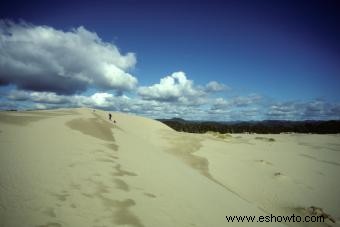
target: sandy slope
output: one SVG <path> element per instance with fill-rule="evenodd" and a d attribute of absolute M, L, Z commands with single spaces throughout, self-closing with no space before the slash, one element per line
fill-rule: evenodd
<path fill-rule="evenodd" d="M 0 226 L 8 227 L 35 226 L 105 227 L 114 226 L 152 227 L 195 226 L 206 227 L 241 226 L 339 226 L 340 218 L 339 176 L 340 172 L 340 135 L 243 135 L 221 136 L 213 134 L 195 134 L 179 133 L 156 121 L 140 117 L 117 113 L 113 113 L 113 119 L 118 120 L 116 125 L 107 120 L 107 113 L 98 110 L 94 112 L 90 109 L 62 109 L 46 111 L 0 113 Z M 306 208 L 317 205 L 337 220 L 336 224 L 329 221 L 325 223 L 227 223 L 226 215 L 308 215 Z M 268 141 L 271 137 L 276 141 Z"/>

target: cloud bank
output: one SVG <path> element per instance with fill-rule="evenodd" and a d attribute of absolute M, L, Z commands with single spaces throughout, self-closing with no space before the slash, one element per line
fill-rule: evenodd
<path fill-rule="evenodd" d="M 102 89 L 112 89 L 120 92 L 130 90 L 135 88 L 137 84 L 137 79 L 129 74 L 128 70 L 134 67 L 136 63 L 136 58 L 133 53 L 121 54 L 115 45 L 102 41 L 96 33 L 88 31 L 82 26 L 66 32 L 46 26 L 37 26 L 23 22 L 17 23 L 10 21 L 0 20 L 0 85 L 12 84 L 16 85 L 19 89 L 38 91 L 54 92 L 58 94 L 73 94 L 85 91 L 90 85 Z"/>
<path fill-rule="evenodd" d="M 181 117 L 190 120 L 213 120 L 222 121 L 245 120 L 264 120 L 268 119 L 283 120 L 317 120 L 340 119 L 340 104 L 319 100 L 314 100 L 302 102 L 295 101 L 287 102 L 269 102 L 264 98 L 255 94 L 251 94 L 246 96 L 237 96 L 226 99 L 220 98 L 207 97 L 204 103 L 199 105 L 188 105 L 180 101 L 166 102 L 155 100 L 147 100 L 136 98 L 132 98 L 125 95 L 118 96 L 105 92 L 98 92 L 91 95 L 59 95 L 53 92 L 37 92 L 13 90 L 6 95 L 7 101 L 2 103 L 1 109 L 15 109 L 19 106 L 24 108 L 31 109 L 37 108 L 42 109 L 60 107 L 83 107 L 96 108 L 113 111 L 127 112 L 154 118 L 164 118 Z"/>

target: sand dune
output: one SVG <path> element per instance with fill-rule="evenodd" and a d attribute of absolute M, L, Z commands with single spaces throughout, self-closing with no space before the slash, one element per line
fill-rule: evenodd
<path fill-rule="evenodd" d="M 340 180 L 340 135 L 317 135 L 295 134 L 269 135 L 220 135 L 215 133 L 193 134 L 176 132 L 160 122 L 141 117 L 118 113 L 113 113 L 116 124 L 107 119 L 107 113 L 99 110 L 83 109 L 61 109 L 57 110 L 18 112 L 0 112 L 0 227 L 38 226 L 43 227 L 79 226 L 104 227 L 114 226 L 155 227 L 194 226 L 198 227 L 249 226 L 340 226 Z M 225 216 L 242 215 L 262 216 L 271 215 L 299 215 L 303 217 L 312 214 L 311 206 L 322 208 L 323 212 L 329 216 L 324 223 L 288 222 L 272 223 L 260 222 L 248 223 L 228 222 Z"/>

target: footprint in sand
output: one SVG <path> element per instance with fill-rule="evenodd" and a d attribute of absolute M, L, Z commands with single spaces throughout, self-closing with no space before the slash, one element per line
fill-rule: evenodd
<path fill-rule="evenodd" d="M 152 198 L 156 198 L 157 196 L 151 193 L 144 193 L 145 196 Z"/>
<path fill-rule="evenodd" d="M 127 171 L 122 169 L 120 164 L 118 164 L 113 168 L 117 171 L 116 172 L 112 172 L 112 175 L 115 176 L 137 176 L 137 174 L 136 173 Z"/>
<path fill-rule="evenodd" d="M 42 213 L 49 217 L 54 218 L 56 217 L 56 214 L 54 208 L 51 207 L 47 207 Z"/>
<path fill-rule="evenodd" d="M 47 224 L 35 226 L 38 227 L 59 227 L 63 226 L 59 223 L 53 222 L 48 222 Z"/>
<path fill-rule="evenodd" d="M 61 202 L 65 202 L 70 195 L 66 190 L 62 190 L 64 191 L 61 191 L 61 193 L 50 193 L 50 195 L 54 196 L 57 200 Z"/>
<path fill-rule="evenodd" d="M 114 179 L 114 181 L 115 185 L 116 183 L 116 188 L 120 190 L 127 191 L 131 190 L 130 189 L 129 185 L 124 181 L 121 179 L 118 178 Z"/>
<path fill-rule="evenodd" d="M 266 165 L 274 165 L 270 162 L 265 160 L 255 160 L 256 162 Z"/>
<path fill-rule="evenodd" d="M 275 172 L 274 175 L 275 178 L 280 179 L 289 179 L 287 178 L 289 177 L 284 174 L 280 172 Z"/>

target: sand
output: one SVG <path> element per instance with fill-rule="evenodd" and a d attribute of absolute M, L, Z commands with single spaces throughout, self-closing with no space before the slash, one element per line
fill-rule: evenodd
<path fill-rule="evenodd" d="M 117 123 L 108 120 L 107 112 L 82 108 L 19 112 L 0 112 L 0 227 L 38 226 L 59 227 L 63 226 L 99 227 L 120 226 L 143 227 L 187 227 L 260 226 L 340 226 L 340 135 L 285 134 L 275 135 L 242 134 L 222 135 L 216 133 L 196 134 L 176 132 L 160 122 L 145 118 L 121 113 L 112 113 L 112 117 Z M 289 222 L 271 223 L 228 222 L 225 216 L 242 215 L 262 216 L 271 215 L 299 215 L 303 218 L 311 213 L 311 205 L 319 208 L 336 222 L 334 224 L 328 217 L 324 223 Z"/>

